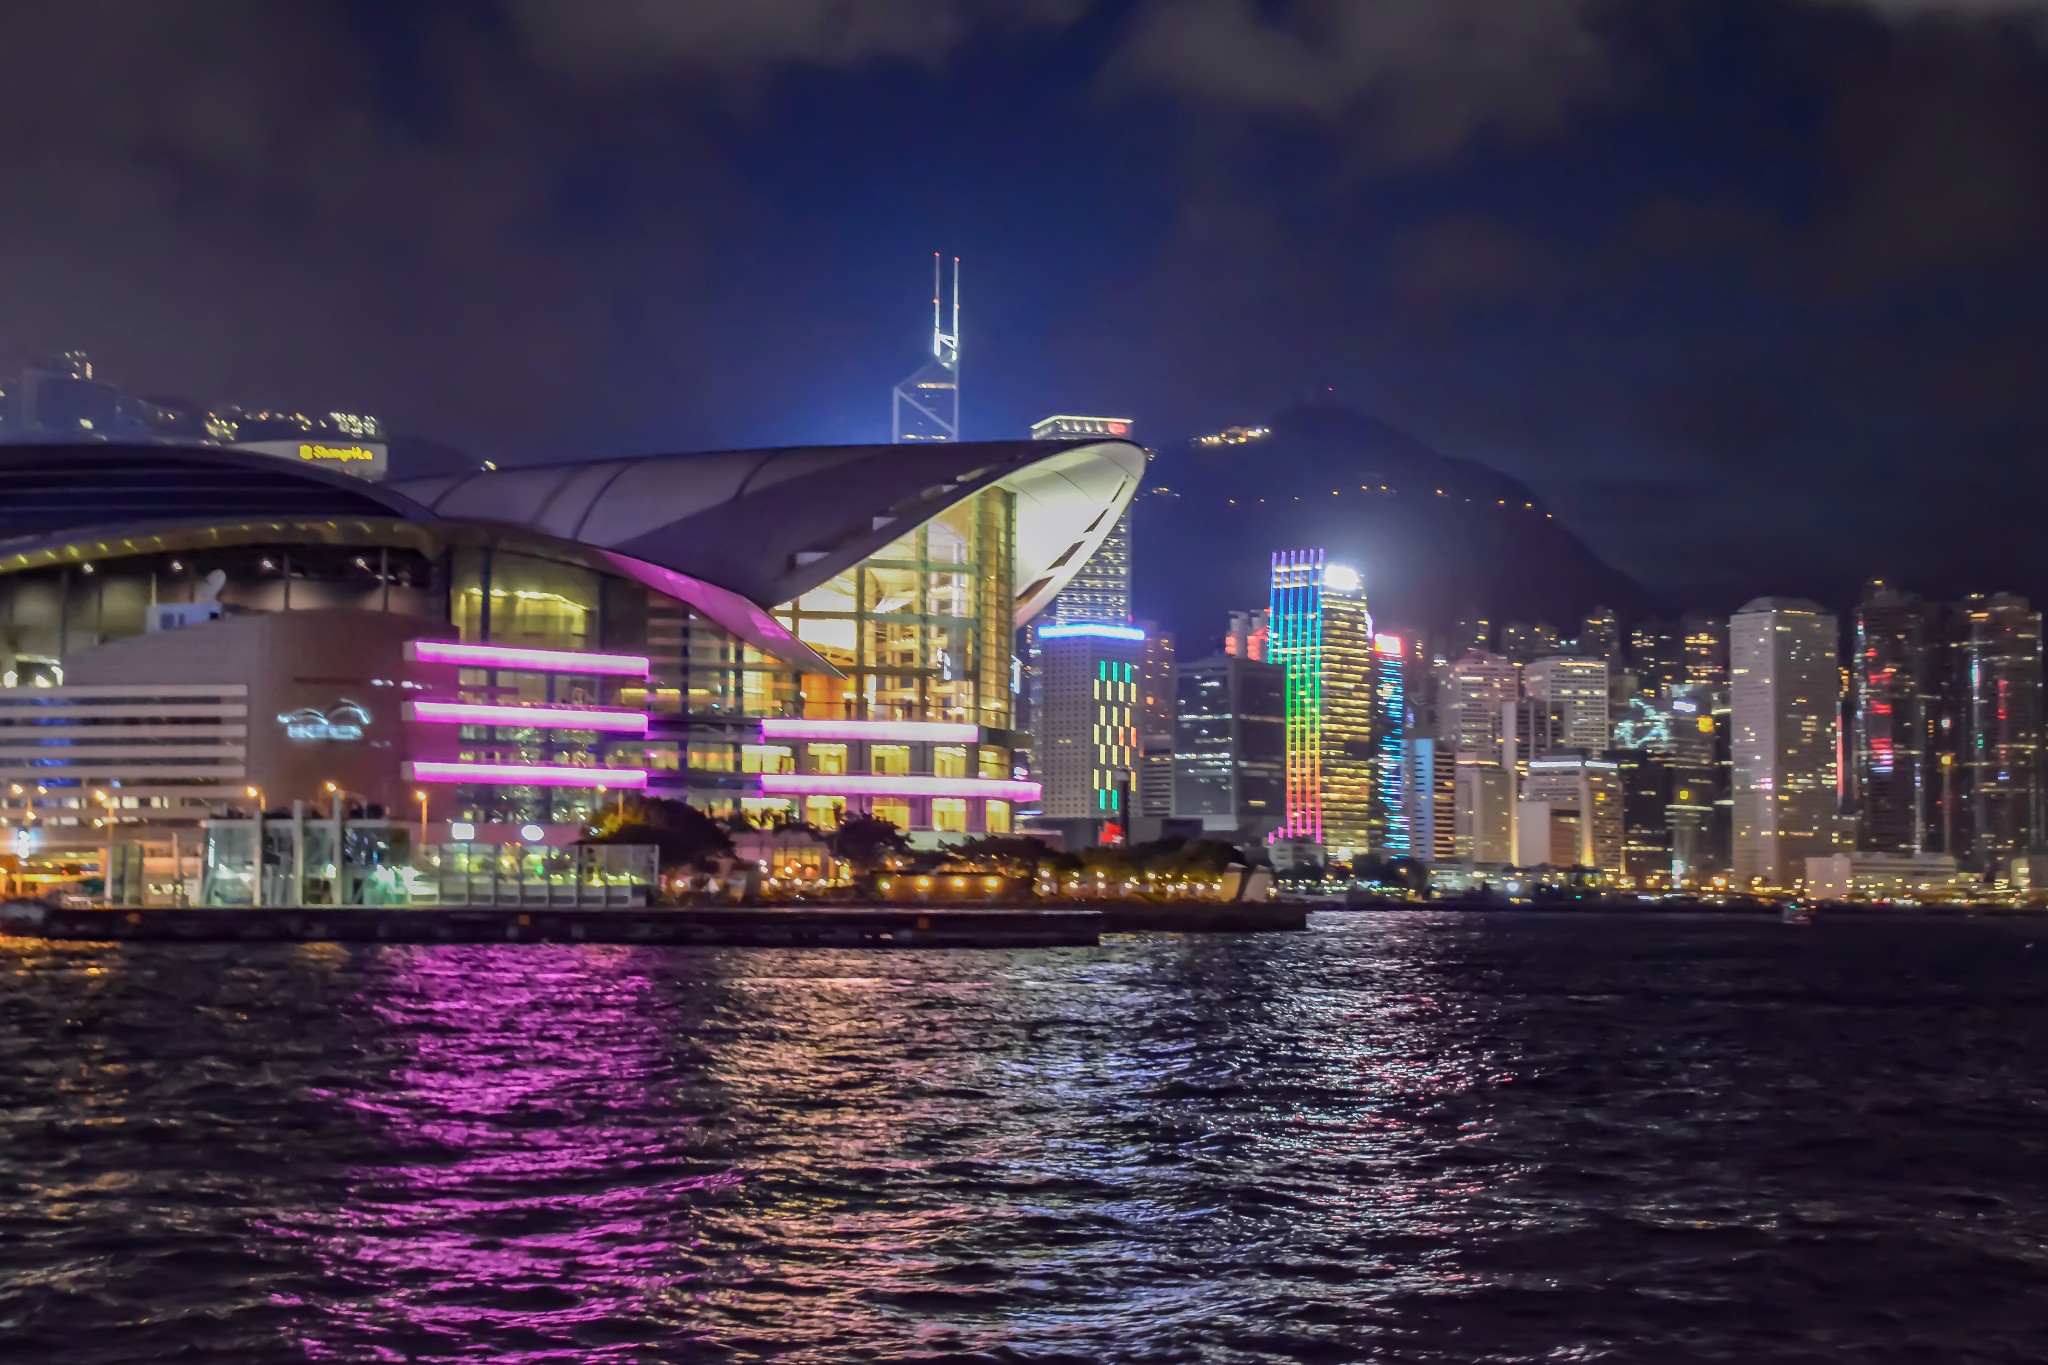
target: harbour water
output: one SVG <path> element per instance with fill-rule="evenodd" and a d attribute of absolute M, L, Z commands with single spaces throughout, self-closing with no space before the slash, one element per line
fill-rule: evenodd
<path fill-rule="evenodd" d="M 15 1361 L 641 1361 L 2039 1361 L 2048 1339 L 2048 922 L 1859 920 L 1796 927 L 1756 918 L 1390 913 L 1318 916 L 1306 935 L 1113 938 L 1097 948 L 938 952 L 544 946 L 83 945 L 0 939 L 0 1360 Z"/>

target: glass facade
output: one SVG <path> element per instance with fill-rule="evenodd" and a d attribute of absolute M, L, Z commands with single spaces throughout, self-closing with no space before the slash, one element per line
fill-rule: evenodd
<path fill-rule="evenodd" d="M 645 770 L 649 794 L 682 798 L 720 815 L 746 809 L 833 824 L 847 810 L 876 812 L 910 828 L 968 834 L 1008 820 L 1009 805 L 955 794 L 762 793 L 763 777 L 794 774 L 1011 779 L 1014 494 L 990 487 L 961 502 L 791 603 L 768 604 L 789 629 L 844 675 L 804 674 L 746 644 L 686 604 L 594 563 L 576 546 L 464 528 L 432 529 L 392 522 L 238 528 L 249 542 L 38 566 L 0 576 L 0 641 L 20 684 L 60 681 L 66 655 L 152 628 L 156 603 L 201 603 L 215 586 L 223 612 L 340 608 L 397 612 L 421 618 L 419 636 L 506 647 L 645 656 L 646 677 L 463 666 L 446 701 L 502 705 L 581 706 L 646 714 L 645 734 L 451 722 L 432 734 L 435 761 Z M 574 786 L 459 783 L 433 793 L 436 817 L 490 823 L 573 823 L 596 819 L 615 796 Z M 972 725 L 971 743 L 762 742 L 760 722 L 773 717 Z"/>
<path fill-rule="evenodd" d="M 779 618 L 796 636 L 847 675 L 843 680 L 807 675 L 802 679 L 801 710 L 758 712 L 838 719 L 960 721 L 1005 730 L 1013 723 L 1010 681 L 1013 496 L 1003 489 L 988 489 L 957 505 L 781 609 Z"/>
<path fill-rule="evenodd" d="M 1268 659 L 1286 669 L 1285 699 L 1286 817 L 1282 835 L 1313 840 L 1341 858 L 1363 853 L 1375 846 L 1374 763 L 1373 624 L 1356 571 L 1327 563 L 1323 550 L 1284 551 L 1274 555 Z"/>

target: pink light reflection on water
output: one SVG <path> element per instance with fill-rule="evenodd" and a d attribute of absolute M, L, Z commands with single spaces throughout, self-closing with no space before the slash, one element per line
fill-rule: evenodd
<path fill-rule="evenodd" d="M 676 1022 L 651 982 L 640 950 L 587 947 L 501 949 L 451 946 L 384 950 L 383 993 L 361 997 L 371 1031 L 411 1046 L 386 1087 L 325 1095 L 363 1123 L 370 1160 L 349 1170 L 341 1197 L 321 1212 L 282 1217 L 264 1229 L 309 1250 L 339 1292 L 276 1296 L 301 1319 L 299 1343 L 309 1358 L 414 1360 L 444 1351 L 508 1361 L 640 1359 L 655 1340 L 686 1350 L 690 1334 L 659 1308 L 698 1268 L 690 1250 L 692 1214 L 739 1183 L 729 1165 L 692 1156 L 695 1115 L 681 1112 L 662 1081 L 675 1071 L 668 1053 Z"/>

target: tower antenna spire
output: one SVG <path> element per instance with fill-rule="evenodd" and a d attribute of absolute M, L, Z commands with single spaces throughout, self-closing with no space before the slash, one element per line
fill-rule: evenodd
<path fill-rule="evenodd" d="M 920 370 L 894 387 L 892 394 L 892 440 L 897 443 L 916 441 L 955 441 L 959 439 L 959 256 L 954 256 L 951 298 L 951 327 L 947 327 L 943 252 L 933 252 L 934 281 L 933 290 L 932 356 Z"/>

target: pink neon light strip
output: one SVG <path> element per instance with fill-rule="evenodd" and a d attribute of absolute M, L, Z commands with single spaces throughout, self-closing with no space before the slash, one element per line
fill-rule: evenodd
<path fill-rule="evenodd" d="M 615 789 L 641 789 L 647 785 L 648 773 L 641 769 L 595 768 L 567 766 L 500 764 L 447 761 L 421 761 L 404 764 L 405 780 L 426 783 L 472 783 L 476 784 Z"/>
<path fill-rule="evenodd" d="M 634 677 L 646 677 L 651 669 L 647 657 L 526 648 L 484 644 L 421 640 L 410 643 L 406 656 L 420 662 L 524 671 Z"/>
<path fill-rule="evenodd" d="M 911 775 L 893 776 L 848 774 L 764 774 L 759 778 L 763 795 L 817 795 L 992 798 L 1019 801 L 1038 800 L 1043 789 L 1039 782 L 1019 780 L 962 778 Z"/>
<path fill-rule="evenodd" d="M 407 717 L 420 722 L 488 726 L 497 725 L 537 729 L 556 729 L 645 734 L 650 724 L 646 713 L 614 710 L 528 705 L 422 701 L 407 704 Z"/>
<path fill-rule="evenodd" d="M 763 739 L 849 740 L 856 741 L 973 743 L 979 738 L 979 727 L 970 723 L 902 721 L 776 718 L 761 721 Z"/>

